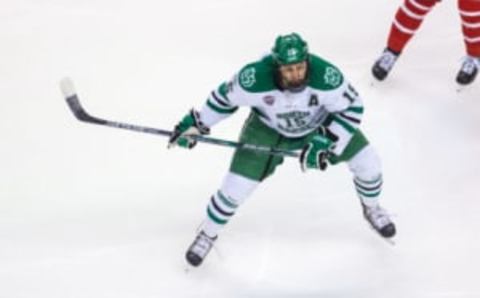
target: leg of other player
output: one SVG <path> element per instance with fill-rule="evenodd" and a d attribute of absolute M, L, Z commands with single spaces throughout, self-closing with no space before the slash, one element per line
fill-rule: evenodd
<path fill-rule="evenodd" d="M 464 85 L 469 84 L 474 81 L 480 67 L 480 1 L 474 0 L 458 0 L 458 7 L 462 24 L 462 30 L 467 54 L 463 61 L 460 69 L 457 75 L 456 80 L 458 83 Z"/>
<path fill-rule="evenodd" d="M 399 7 L 395 15 L 395 17 L 391 26 L 386 47 L 381 56 L 377 59 L 372 68 L 372 73 L 376 79 L 381 80 L 385 79 L 393 67 L 398 57 L 420 26 L 426 16 L 437 2 L 437 0 L 405 0 L 402 6 Z"/>

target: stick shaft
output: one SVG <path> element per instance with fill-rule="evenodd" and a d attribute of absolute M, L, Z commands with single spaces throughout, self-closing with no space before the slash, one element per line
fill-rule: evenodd
<path fill-rule="evenodd" d="M 73 86 L 73 82 L 69 79 L 63 79 L 60 84 L 68 105 L 70 109 L 77 119 L 83 122 L 105 126 L 122 129 L 138 132 L 170 137 L 172 133 L 172 131 L 121 122 L 108 120 L 89 115 L 81 104 L 77 94 Z M 300 153 L 293 151 L 251 144 L 237 142 L 204 136 L 201 135 L 191 136 L 196 140 L 200 142 L 222 146 L 235 148 L 255 151 L 256 152 L 280 156 L 287 157 L 299 157 Z"/>

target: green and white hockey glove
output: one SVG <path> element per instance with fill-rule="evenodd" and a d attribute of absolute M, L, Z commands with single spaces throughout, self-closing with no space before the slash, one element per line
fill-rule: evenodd
<path fill-rule="evenodd" d="M 181 147 L 191 149 L 196 145 L 197 141 L 190 136 L 198 135 L 202 135 L 209 134 L 210 129 L 201 122 L 200 117 L 198 112 L 192 109 L 175 127 L 173 132 L 169 140 L 168 148 L 178 145 Z"/>
<path fill-rule="evenodd" d="M 306 171 L 308 169 L 315 169 L 326 170 L 328 163 L 328 158 L 331 153 L 330 151 L 334 145 L 333 141 L 321 134 L 317 134 L 312 139 L 303 149 L 300 156 L 300 160 L 302 171 Z"/>

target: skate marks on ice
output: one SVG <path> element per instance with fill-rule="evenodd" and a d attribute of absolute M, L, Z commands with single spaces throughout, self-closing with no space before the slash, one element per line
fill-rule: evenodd
<path fill-rule="evenodd" d="M 264 230 L 254 235 L 247 233 L 230 234 L 226 236 L 222 250 L 227 255 L 221 260 L 213 255 L 201 266 L 189 272 L 187 277 L 201 280 L 205 282 L 218 284 L 216 291 L 228 291 L 228 297 L 339 297 L 358 297 L 359 293 L 366 294 L 362 297 L 372 296 L 364 277 L 358 279 L 357 272 L 363 272 L 368 268 L 378 262 L 385 262 L 385 258 L 390 258 L 390 250 L 386 250 L 378 243 L 361 237 L 361 234 L 373 233 L 360 224 L 347 235 L 317 231 L 323 238 L 312 235 L 313 230 L 309 228 L 297 232 L 297 237 L 291 238 L 290 231 L 286 234 L 280 231 L 275 233 L 273 229 Z M 337 283 L 339 279 L 343 280 L 341 286 Z"/>
<path fill-rule="evenodd" d="M 480 93 L 480 78 L 477 78 L 477 80 L 467 85 L 460 85 L 462 84 L 455 83 L 454 87 L 457 94 L 462 96 L 462 98 L 465 97 L 472 98 L 476 97 L 480 97 L 479 95 Z M 475 94 L 477 95 L 475 97 L 474 93 Z"/>

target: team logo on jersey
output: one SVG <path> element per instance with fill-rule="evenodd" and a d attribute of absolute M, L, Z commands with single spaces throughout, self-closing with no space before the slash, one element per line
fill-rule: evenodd
<path fill-rule="evenodd" d="M 270 105 L 270 106 L 274 104 L 275 100 L 275 97 L 271 96 L 272 95 L 268 95 L 263 97 L 263 101 L 268 105 Z"/>
<path fill-rule="evenodd" d="M 341 84 L 342 80 L 342 76 L 340 72 L 335 68 L 330 66 L 329 65 L 326 69 L 326 71 L 324 77 L 325 83 L 330 85 L 334 87 L 336 87 Z"/>
<path fill-rule="evenodd" d="M 308 105 L 310 107 L 314 106 L 318 106 L 319 105 L 318 98 L 316 94 L 312 94 L 314 95 L 311 95 Z"/>
<path fill-rule="evenodd" d="M 276 114 L 278 121 L 277 128 L 288 133 L 298 134 L 309 130 L 312 128 L 309 124 L 311 121 L 310 117 L 311 113 L 310 111 L 291 111 L 293 112 L 281 113 Z"/>
<path fill-rule="evenodd" d="M 243 87 L 247 88 L 252 87 L 255 83 L 256 82 L 255 75 L 255 68 L 251 67 L 249 67 L 242 71 L 240 75 L 240 82 Z"/>

